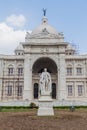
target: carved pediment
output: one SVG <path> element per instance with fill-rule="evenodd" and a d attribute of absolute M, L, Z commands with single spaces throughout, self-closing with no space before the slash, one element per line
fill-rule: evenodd
<path fill-rule="evenodd" d="M 43 30 L 42 28 L 42 34 L 46 34 L 45 35 L 49 34 L 49 33 L 45 27 Z"/>

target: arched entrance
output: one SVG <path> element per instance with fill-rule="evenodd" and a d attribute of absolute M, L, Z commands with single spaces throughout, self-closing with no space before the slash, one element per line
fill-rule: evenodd
<path fill-rule="evenodd" d="M 36 61 L 33 65 L 32 70 L 32 79 L 33 83 L 32 81 L 33 85 L 32 84 L 33 88 L 33 95 L 34 99 L 37 99 L 38 97 L 39 84 L 40 74 L 43 72 L 44 68 L 47 68 L 47 71 L 51 74 L 52 82 L 52 98 L 55 99 L 56 99 L 56 90 L 57 88 L 55 87 L 59 86 L 57 84 L 57 78 L 58 80 L 57 75 L 57 65 L 56 64 L 52 59 L 45 57 L 46 58 L 41 58 L 37 60 Z"/>

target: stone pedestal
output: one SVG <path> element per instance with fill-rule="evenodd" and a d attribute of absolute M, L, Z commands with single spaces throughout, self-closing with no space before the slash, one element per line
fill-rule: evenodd
<path fill-rule="evenodd" d="M 42 96 L 39 98 L 39 106 L 37 115 L 40 116 L 53 116 L 54 114 L 53 106 L 53 102 L 50 96 L 46 95 Z"/>

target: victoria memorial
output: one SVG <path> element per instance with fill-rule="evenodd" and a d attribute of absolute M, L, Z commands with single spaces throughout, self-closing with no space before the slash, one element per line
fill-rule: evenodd
<path fill-rule="evenodd" d="M 28 105 L 32 102 L 36 103 L 38 105 L 39 92 L 39 88 L 40 76 L 44 69 L 45 67 L 47 70 L 47 72 L 49 72 L 51 76 L 52 83 L 51 84 L 52 89 L 51 96 L 52 97 L 54 106 L 60 106 L 65 105 L 66 106 L 74 104 L 75 105 L 87 105 L 87 54 L 83 55 L 79 55 L 77 52 L 76 48 L 69 43 L 70 42 L 65 42 L 63 33 L 59 32 L 53 27 L 48 23 L 48 20 L 45 14 L 42 18 L 41 24 L 30 33 L 26 31 L 25 41 L 21 42 L 17 48 L 14 50 L 15 54 L 13 55 L 0 55 L 0 105 L 14 105 L 12 106 L 21 105 Z"/>

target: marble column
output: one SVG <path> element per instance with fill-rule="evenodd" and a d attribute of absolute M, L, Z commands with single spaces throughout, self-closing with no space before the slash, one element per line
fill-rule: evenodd
<path fill-rule="evenodd" d="M 33 96 L 33 92 L 32 81 L 32 73 L 31 60 L 30 54 L 26 54 L 25 56 L 24 65 L 24 88 L 23 99 L 26 100 L 32 100 Z"/>
<path fill-rule="evenodd" d="M 59 94 L 58 98 L 59 100 L 63 100 L 63 102 L 66 98 L 66 68 L 65 59 L 65 55 L 63 54 L 62 53 L 59 57 L 59 66 L 58 79 L 58 92 L 59 90 L 58 94 Z"/>

